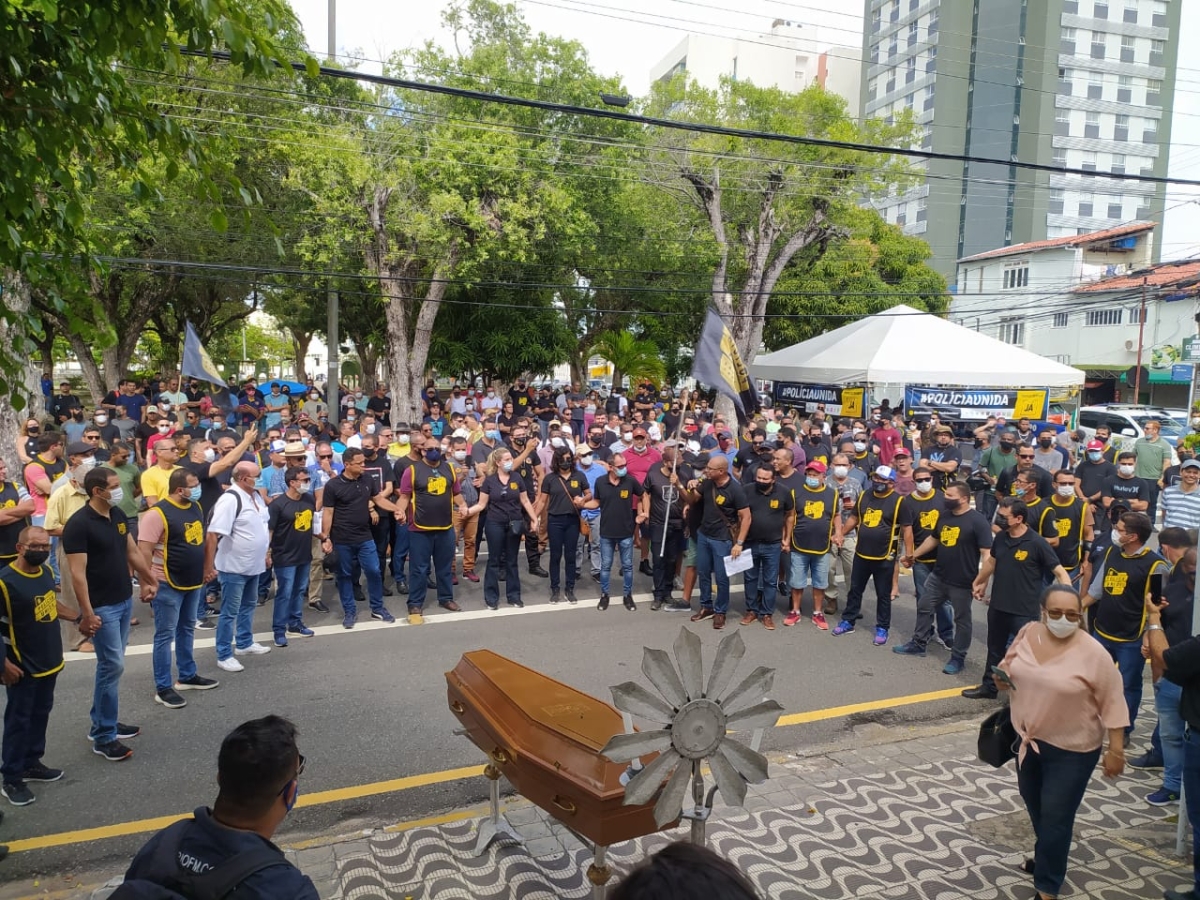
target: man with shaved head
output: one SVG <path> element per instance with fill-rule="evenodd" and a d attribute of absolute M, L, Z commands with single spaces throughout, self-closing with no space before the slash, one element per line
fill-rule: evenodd
<path fill-rule="evenodd" d="M 721 453 L 712 453 L 701 478 L 687 483 L 686 500 L 700 509 L 700 524 L 696 535 L 697 547 L 697 565 L 700 593 L 700 610 L 692 616 L 692 622 L 712 618 L 715 631 L 724 628 L 729 605 L 729 579 L 724 563 L 725 556 L 736 558 L 741 554 L 751 522 L 751 515 L 743 487 L 729 474 L 729 460 Z M 711 585 L 714 574 L 717 582 L 717 594 L 714 604 Z"/>
<path fill-rule="evenodd" d="M 266 558 L 269 541 L 266 503 L 254 488 L 261 470 L 254 462 L 241 461 L 234 466 L 229 489 L 218 499 L 211 512 L 205 549 L 205 582 L 219 577 L 222 599 L 216 632 L 217 666 L 226 672 L 240 672 L 245 668 L 234 656 L 266 654 L 272 649 L 254 642 L 252 630 L 259 578 L 266 570 Z"/>
<path fill-rule="evenodd" d="M 1 679 L 8 693 L 4 724 L 0 792 L 16 806 L 28 805 L 35 799 L 25 782 L 54 782 L 63 776 L 62 770 L 47 768 L 41 761 L 46 748 L 46 729 L 53 702 L 57 675 L 65 663 L 58 617 L 69 618 L 78 624 L 84 618 L 56 599 L 53 574 L 47 565 L 50 549 L 50 536 L 41 526 L 28 526 L 21 531 L 16 542 L 17 555 L 12 564 L 0 571 L 0 621 L 5 637 L 5 654 Z M 85 629 L 94 627 L 89 621 Z"/>

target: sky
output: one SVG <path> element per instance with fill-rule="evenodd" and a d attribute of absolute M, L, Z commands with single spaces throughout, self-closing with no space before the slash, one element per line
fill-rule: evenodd
<path fill-rule="evenodd" d="M 629 94 L 639 96 L 648 90 L 650 69 L 691 31 L 727 37 L 765 33 L 777 17 L 799 24 L 823 43 L 861 47 L 863 0 L 670 0 L 515 0 L 532 29 L 579 41 L 586 49 L 598 73 L 620 75 Z M 450 35 L 439 23 L 446 0 L 336 0 L 337 48 L 343 63 L 356 56 L 363 71 L 380 72 L 380 63 L 394 52 L 422 45 L 427 39 L 450 47 Z M 1170 177 L 1200 181 L 1200 69 L 1180 68 L 1174 106 Z M 1163 260 L 1200 255 L 1200 187 L 1168 187 L 1162 251 Z M 314 54 L 324 56 L 327 45 L 328 0 L 291 0 Z M 1181 62 L 1185 65 L 1192 59 L 1187 51 L 1200 41 L 1200 1 L 1183 3 Z"/>

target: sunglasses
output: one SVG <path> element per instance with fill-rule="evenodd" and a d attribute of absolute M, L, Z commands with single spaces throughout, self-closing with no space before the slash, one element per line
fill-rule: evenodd
<path fill-rule="evenodd" d="M 1023 454 L 1018 454 L 1018 458 L 1023 459 L 1033 459 L 1035 455 L 1031 454 L 1027 454 L 1021 453 Z"/>
<path fill-rule="evenodd" d="M 1082 618 L 1082 614 L 1075 611 L 1066 611 L 1054 609 L 1047 609 L 1046 611 L 1048 618 L 1058 620 L 1064 618 L 1068 621 L 1076 623 L 1080 622 Z"/>

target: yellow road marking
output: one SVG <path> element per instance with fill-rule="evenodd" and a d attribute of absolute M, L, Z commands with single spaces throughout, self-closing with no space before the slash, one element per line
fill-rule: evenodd
<path fill-rule="evenodd" d="M 484 766 L 468 766 L 301 795 L 297 806 L 303 808 L 392 793 L 479 776 L 483 774 Z M 188 815 L 184 813 L 33 837 L 8 842 L 10 853 L 26 852 L 156 831 Z M 877 700 L 785 715 L 778 720 L 777 727 L 797 725 L 849 716 L 858 713 L 949 699 L 960 695 L 960 687 L 943 690 Z M 419 821 L 423 824 L 441 824 L 470 817 L 479 813 L 473 810 L 446 814 Z M 403 823 L 403 829 L 413 828 L 412 823 Z"/>

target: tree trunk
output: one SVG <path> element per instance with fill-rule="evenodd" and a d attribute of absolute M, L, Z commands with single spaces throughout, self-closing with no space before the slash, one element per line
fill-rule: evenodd
<path fill-rule="evenodd" d="M 78 334 L 69 331 L 66 337 L 80 365 L 84 381 L 95 402 L 97 406 L 110 389 L 106 386 L 104 377 L 95 361 L 90 345 Z M 115 390 L 115 385 L 111 389 Z"/>
<path fill-rule="evenodd" d="M 373 390 L 379 379 L 380 350 L 372 344 L 356 345 L 361 367 L 360 383 L 364 388 Z"/>
<path fill-rule="evenodd" d="M 300 332 L 293 329 L 289 329 L 292 342 L 295 362 L 295 381 L 305 382 L 307 378 L 305 360 L 312 338 L 312 333 Z"/>
<path fill-rule="evenodd" d="M 46 409 L 40 387 L 41 367 L 34 362 L 33 353 L 35 347 L 34 336 L 30 335 L 28 325 L 31 302 L 29 286 L 21 276 L 11 271 L 5 271 L 3 277 L 3 290 L 6 305 L 13 314 L 11 323 L 0 319 L 0 342 L 12 349 L 16 357 L 25 359 L 21 382 L 9 385 L 9 390 L 0 393 L 0 455 L 8 465 L 9 480 L 19 481 L 21 469 L 19 458 L 16 453 L 16 440 L 22 423 L 26 417 L 42 417 Z M 13 400 L 19 397 L 25 401 L 19 410 Z"/>
<path fill-rule="evenodd" d="M 53 370 L 54 364 L 53 351 L 56 335 L 56 329 L 53 322 L 47 317 L 43 316 L 41 320 L 44 331 L 42 336 L 33 338 L 41 358 L 41 375 L 53 379 Z"/>

